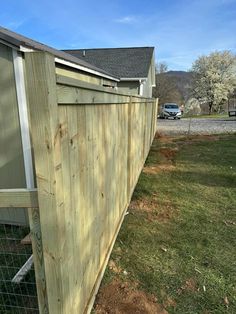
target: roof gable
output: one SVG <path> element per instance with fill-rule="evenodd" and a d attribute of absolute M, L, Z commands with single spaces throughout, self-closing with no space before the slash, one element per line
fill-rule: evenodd
<path fill-rule="evenodd" d="M 72 55 L 103 69 L 105 71 L 111 74 L 120 78 L 147 78 L 153 55 L 154 47 L 135 47 L 131 48 L 115 48 L 93 49 L 63 50 Z"/>

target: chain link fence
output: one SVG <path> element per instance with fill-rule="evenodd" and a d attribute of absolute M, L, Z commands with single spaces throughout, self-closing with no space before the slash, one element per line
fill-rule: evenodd
<path fill-rule="evenodd" d="M 31 314 L 39 313 L 38 307 L 34 268 L 32 254 L 32 248 L 29 236 L 29 228 L 24 226 L 4 225 L 0 225 L 0 314 Z"/>

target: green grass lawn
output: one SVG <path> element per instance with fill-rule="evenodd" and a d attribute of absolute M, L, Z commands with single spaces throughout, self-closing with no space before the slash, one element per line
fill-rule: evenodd
<path fill-rule="evenodd" d="M 124 281 L 138 282 L 140 290 L 153 294 L 169 313 L 187 314 L 230 313 L 236 313 L 236 135 L 227 135 L 223 136 L 213 136 L 169 139 L 156 137 L 134 193 L 131 204 L 116 242 L 111 258 L 116 263 L 117 267 L 127 272 L 126 277 L 123 272 L 116 273 L 108 268 L 103 281 L 103 286 L 109 284 L 115 276 Z"/>

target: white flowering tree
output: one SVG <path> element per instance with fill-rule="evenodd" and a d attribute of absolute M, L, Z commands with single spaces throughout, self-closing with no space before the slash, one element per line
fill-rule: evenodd
<path fill-rule="evenodd" d="M 192 66 L 192 70 L 194 74 L 193 85 L 193 97 L 197 99 L 202 103 L 208 103 L 209 107 L 209 114 L 213 111 L 219 111 L 224 103 L 228 99 L 228 95 L 232 92 L 235 86 L 236 78 L 236 56 L 229 51 L 224 51 L 222 52 L 214 52 L 207 56 L 201 56 L 194 62 Z"/>
<path fill-rule="evenodd" d="M 185 104 L 184 111 L 185 114 L 190 115 L 197 115 L 201 113 L 201 109 L 200 104 L 198 100 L 194 98 L 189 98 Z"/>

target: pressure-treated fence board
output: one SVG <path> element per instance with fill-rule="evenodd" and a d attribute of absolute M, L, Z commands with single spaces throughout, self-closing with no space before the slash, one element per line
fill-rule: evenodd
<path fill-rule="evenodd" d="M 38 207 L 38 199 L 37 190 L 35 189 L 31 190 L 23 189 L 0 189 L 0 209 L 3 208 L 10 207 L 23 208 Z"/>
<path fill-rule="evenodd" d="M 110 90 L 74 79 L 56 76 L 54 60 L 50 55 L 42 53 L 27 53 L 26 60 L 28 94 L 32 127 L 32 136 L 34 151 L 39 204 L 38 218 L 41 229 L 38 246 L 43 249 L 37 253 L 36 271 L 42 274 L 37 277 L 41 308 L 48 306 L 49 314 L 89 313 L 115 240 L 149 149 L 154 134 L 153 117 L 156 105 L 154 100 L 137 97 L 132 97 Z M 45 287 L 41 280 L 45 274 Z M 37 243 L 34 239 L 34 251 Z"/>
<path fill-rule="evenodd" d="M 58 104 L 124 104 L 129 102 L 130 96 L 121 92 L 117 93 L 115 89 L 110 89 L 97 85 L 95 85 L 70 78 L 58 75 L 57 76 L 57 90 Z M 144 100 L 140 97 L 136 97 L 135 102 L 138 103 Z M 146 99 L 146 103 L 152 104 L 154 99 Z"/>
<path fill-rule="evenodd" d="M 28 210 L 29 221 L 30 223 L 30 237 L 32 245 L 33 251 L 33 258 L 35 270 L 36 283 L 37 287 L 37 291 L 38 301 L 40 313 L 49 314 L 48 299 L 47 291 L 46 286 L 46 281 L 45 268 L 43 252 L 41 228 L 40 216 L 39 212 L 39 208 L 32 208 Z"/>
<path fill-rule="evenodd" d="M 97 90 L 99 91 L 94 90 L 91 94 L 91 90 L 74 87 L 60 85 L 57 86 L 58 104 L 113 104 L 118 104 L 127 103 L 128 101 L 128 96 L 116 95 L 102 91 Z"/>
<path fill-rule="evenodd" d="M 63 186 L 61 180 L 61 158 L 60 147 L 61 127 L 58 122 L 57 100 L 56 93 L 55 66 L 53 56 L 41 52 L 25 53 L 25 61 L 28 92 L 29 107 L 30 111 L 32 136 L 35 160 L 36 176 L 38 190 L 39 210 L 42 237 L 43 257 L 45 267 L 47 294 L 49 313 L 66 313 L 67 292 L 63 286 L 62 267 L 62 261 L 64 261 L 64 257 L 63 253 L 66 241 L 64 211 Z M 41 271 L 36 268 L 36 272 Z"/>
<path fill-rule="evenodd" d="M 117 96 L 117 95 L 125 97 L 127 101 L 130 96 L 122 92 L 118 92 L 114 89 L 107 88 L 103 86 L 89 83 L 79 80 L 65 76 L 60 75 L 56 75 L 56 81 L 58 86 L 62 86 L 77 87 L 84 89 L 90 90 L 94 92 L 95 91 L 99 91 L 104 93 L 111 94 Z M 135 102 L 139 102 L 140 101 L 142 102 L 143 97 L 141 96 L 135 96 Z M 145 99 L 150 101 L 148 102 L 153 102 L 153 99 Z"/>

